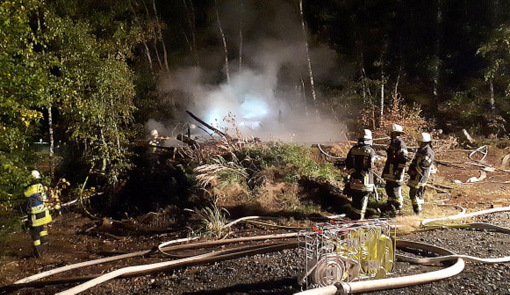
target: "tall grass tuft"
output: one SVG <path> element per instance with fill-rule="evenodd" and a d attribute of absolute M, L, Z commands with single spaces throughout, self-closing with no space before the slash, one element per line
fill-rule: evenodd
<path fill-rule="evenodd" d="M 217 205 L 213 204 L 211 206 L 205 207 L 199 210 L 197 208 L 195 211 L 199 216 L 203 225 L 202 230 L 202 234 L 206 236 L 216 237 L 217 238 L 221 236 L 226 229 L 228 211 L 224 208 L 219 208 Z"/>
<path fill-rule="evenodd" d="M 231 183 L 245 181 L 249 176 L 246 170 L 239 162 L 235 156 L 233 157 L 232 161 L 228 161 L 221 156 L 217 156 L 212 159 L 212 163 L 208 164 L 205 164 L 195 168 L 193 172 L 198 173 L 196 177 L 198 181 L 199 186 L 206 188 L 210 185 L 211 186 L 215 186 L 220 184 L 227 185 Z"/>

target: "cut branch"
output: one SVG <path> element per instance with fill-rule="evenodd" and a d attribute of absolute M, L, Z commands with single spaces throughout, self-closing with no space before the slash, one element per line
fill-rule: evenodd
<path fill-rule="evenodd" d="M 186 113 L 192 117 L 194 119 L 206 127 L 219 135 L 228 139 L 231 139 L 231 137 L 227 134 L 213 127 L 202 120 L 192 113 L 190 111 L 186 110 Z"/>

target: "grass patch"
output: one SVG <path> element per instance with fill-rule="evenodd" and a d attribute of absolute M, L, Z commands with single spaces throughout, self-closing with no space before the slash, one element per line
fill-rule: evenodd
<path fill-rule="evenodd" d="M 248 159 L 261 171 L 273 167 L 277 167 L 281 172 L 279 176 L 284 182 L 296 182 L 302 176 L 307 176 L 329 180 L 339 180 L 343 179 L 342 173 L 331 163 L 319 163 L 312 159 L 313 154 L 311 148 L 301 146 L 282 143 L 272 143 L 271 145 L 263 147 L 248 147 L 237 152 L 236 156 L 240 159 Z"/>

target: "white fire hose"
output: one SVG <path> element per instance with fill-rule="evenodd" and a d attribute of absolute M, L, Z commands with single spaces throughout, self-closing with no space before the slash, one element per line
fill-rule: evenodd
<path fill-rule="evenodd" d="M 398 288 L 428 283 L 452 277 L 463 271 L 465 265 L 464 260 L 489 264 L 506 263 L 510 262 L 510 257 L 492 258 L 482 258 L 464 255 L 458 255 L 449 250 L 428 244 L 397 240 L 397 247 L 412 248 L 425 250 L 443 255 L 444 256 L 429 258 L 414 258 L 401 255 L 396 255 L 400 260 L 423 264 L 430 264 L 443 261 L 456 260 L 456 263 L 451 266 L 437 271 L 407 276 L 375 280 L 371 280 L 352 282 L 342 282 L 335 285 L 307 290 L 295 294 L 304 295 L 321 295 L 350 294 Z M 446 217 L 423 220 L 422 225 L 430 227 L 428 224 L 432 222 L 457 219 L 510 211 L 510 207 L 502 207 L 466 214 L 463 207 L 462 212 L 456 215 Z M 506 233 L 510 233 L 509 229 L 484 223 L 465 224 L 477 228 L 484 228 L 497 230 Z"/>

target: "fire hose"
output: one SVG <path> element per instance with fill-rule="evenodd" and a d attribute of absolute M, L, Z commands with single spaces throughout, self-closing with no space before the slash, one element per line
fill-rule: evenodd
<path fill-rule="evenodd" d="M 436 271 L 401 277 L 383 279 L 352 282 L 343 282 L 330 286 L 312 289 L 295 294 L 304 295 L 324 295 L 347 294 L 398 288 L 427 283 L 448 278 L 459 274 L 464 268 L 465 264 L 463 259 L 458 258 L 455 264 L 446 268 Z M 409 247 L 428 251 L 440 254 L 454 255 L 454 253 L 448 250 L 435 246 L 429 244 L 397 240 L 397 247 Z M 417 262 L 421 260 L 416 259 Z"/>
<path fill-rule="evenodd" d="M 150 264 L 125 267 L 100 276 L 72 288 L 56 294 L 59 295 L 67 295 L 79 293 L 99 284 L 120 276 L 137 276 L 164 270 L 172 267 L 188 265 L 195 263 L 214 262 L 212 261 L 224 260 L 224 258 L 231 259 L 243 256 L 282 250 L 296 247 L 297 243 L 278 243 L 270 245 L 265 245 L 261 247 L 260 245 L 252 246 L 247 246 L 207 253 L 195 256 L 174 260 Z"/>
<path fill-rule="evenodd" d="M 460 273 L 464 268 L 464 260 L 469 261 L 489 264 L 510 263 L 510 257 L 492 258 L 482 258 L 465 255 L 459 255 L 449 250 L 428 244 L 401 240 L 397 240 L 396 246 L 399 248 L 411 248 L 423 250 L 443 255 L 439 257 L 423 258 L 416 258 L 403 255 L 395 255 L 400 261 L 404 261 L 421 264 L 433 264 L 438 262 L 456 260 L 455 264 L 444 269 L 432 272 L 400 277 L 384 279 L 352 282 L 343 282 L 330 286 L 318 288 L 296 293 L 300 295 L 321 295 L 348 294 L 399 288 L 427 283 L 452 277 Z M 497 208 L 466 214 L 465 209 L 461 207 L 463 211 L 456 215 L 432 219 L 427 219 L 422 222 L 422 225 L 428 227 L 434 227 L 426 224 L 437 221 L 451 220 L 495 213 L 510 211 L 510 207 Z M 485 229 L 490 229 L 506 233 L 510 233 L 510 229 L 485 223 L 470 223 L 472 224 L 454 225 L 441 225 L 436 227 L 459 227 Z"/>
<path fill-rule="evenodd" d="M 464 266 L 464 260 L 485 263 L 505 263 L 510 262 L 510 257 L 494 258 L 481 258 L 463 255 L 458 255 L 448 250 L 427 244 L 398 240 L 397 247 L 420 249 L 440 254 L 445 256 L 430 258 L 414 258 L 401 255 L 396 255 L 400 260 L 417 263 L 427 264 L 455 260 L 455 264 L 445 269 L 429 273 L 397 278 L 363 281 L 339 284 L 343 291 L 353 293 L 402 287 L 430 282 L 450 277 L 460 273 Z M 66 291 L 60 294 L 75 294 L 98 284 L 116 277 L 134 276 L 179 266 L 183 266 L 195 263 L 204 263 L 238 257 L 259 251 L 278 251 L 274 249 L 297 247 L 297 243 L 279 243 L 279 244 L 243 247 L 198 255 L 175 260 L 146 265 L 126 267 L 102 276 L 96 275 L 77 278 L 69 278 L 70 281 L 82 281 L 91 278 L 95 279 Z M 10 287 L 19 287 L 44 284 L 46 282 L 37 280 L 58 273 L 91 265 L 154 253 L 153 249 L 84 262 L 55 269 L 28 277 L 17 281 Z M 162 252 L 175 250 L 196 248 L 214 245 L 224 245 L 230 243 L 247 241 L 277 239 L 295 237 L 300 236 L 299 232 L 282 234 L 240 238 L 173 246 L 167 247 L 171 244 L 192 240 L 192 238 L 180 239 L 161 244 L 159 248 Z M 448 217 L 424 220 L 424 224 L 429 227 L 468 227 L 495 230 L 510 234 L 510 229 L 483 223 L 476 223 L 461 225 L 430 226 L 425 224 L 435 221 L 471 217 L 485 214 L 510 211 L 510 207 L 506 207 L 465 214 L 465 210 L 460 214 Z M 333 288 L 338 291 L 336 286 L 330 286 L 306 291 L 301 294 L 332 294 Z M 60 283 L 56 279 L 54 283 Z"/>

